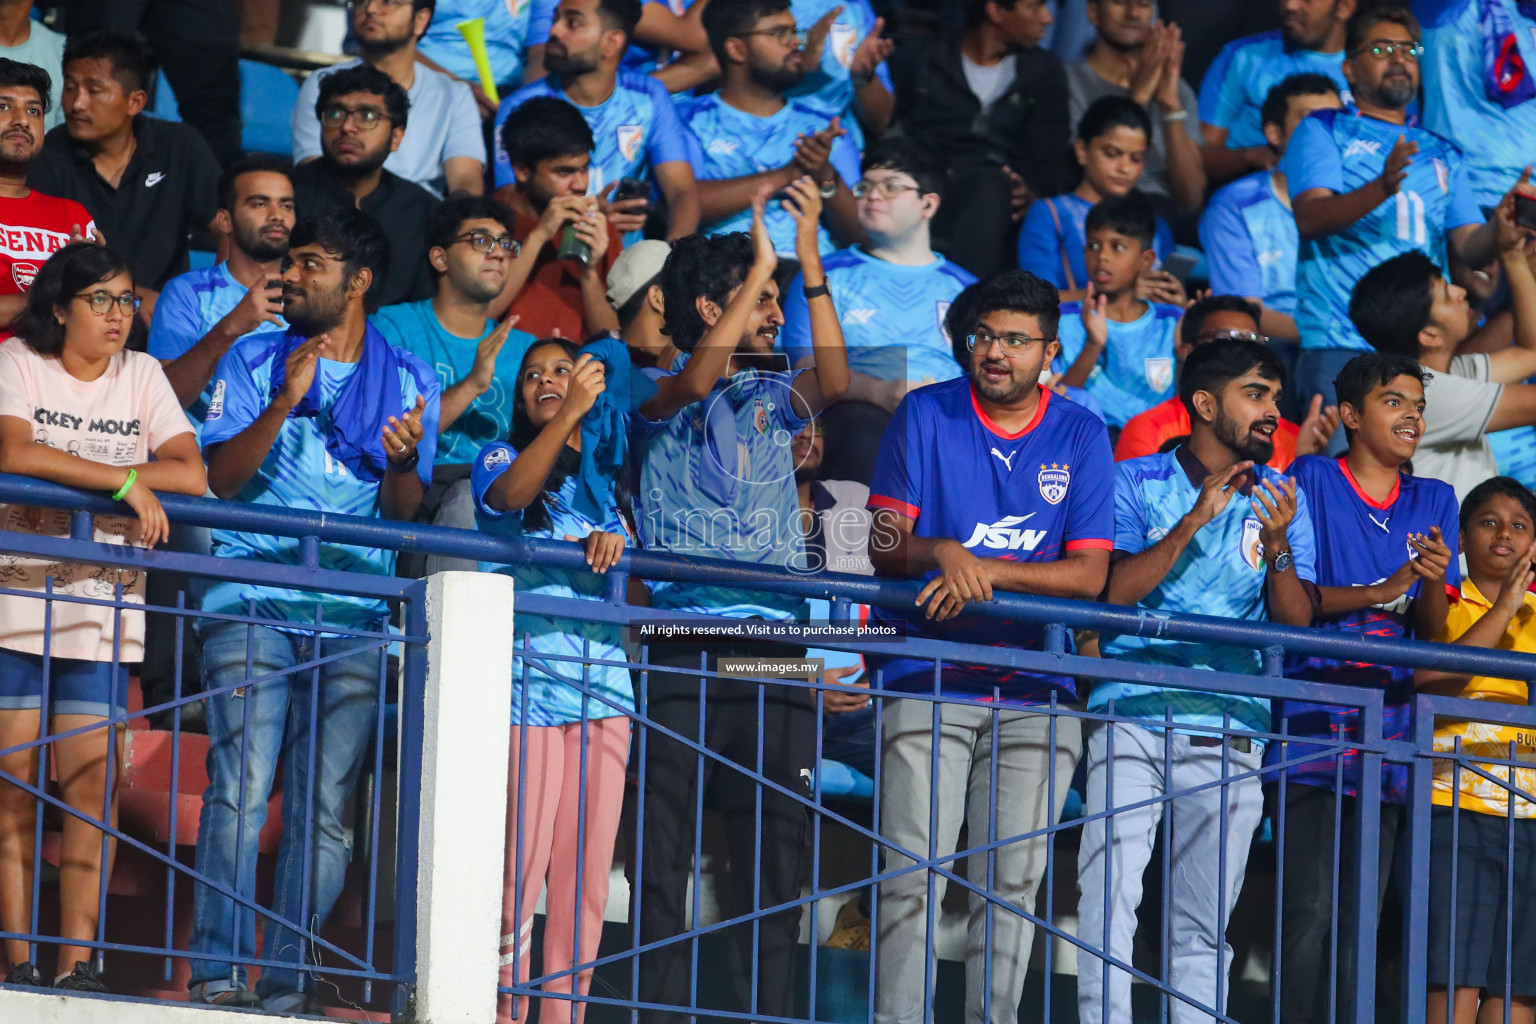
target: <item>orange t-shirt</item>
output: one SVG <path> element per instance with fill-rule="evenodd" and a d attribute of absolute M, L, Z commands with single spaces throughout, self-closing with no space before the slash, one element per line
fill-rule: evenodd
<path fill-rule="evenodd" d="M 1191 428 L 1189 415 L 1181 400 L 1174 397 L 1148 409 L 1129 420 L 1122 429 L 1114 451 L 1115 461 L 1121 461 L 1157 453 L 1168 440 L 1189 435 Z M 1283 473 L 1295 459 L 1299 428 L 1288 420 L 1282 419 L 1274 435 L 1274 455 L 1268 463 L 1270 468 Z"/>
<path fill-rule="evenodd" d="M 542 339 L 552 336 L 557 328 L 562 336 L 580 344 L 585 342 L 594 329 L 585 322 L 579 274 L 581 267 L 576 261 L 556 259 L 557 242 L 552 240 L 542 250 L 524 288 L 510 306 L 507 314 L 518 316 L 517 328 Z M 609 272 L 623 245 L 621 235 L 609 226 L 609 247 L 599 263 L 602 278 L 605 282 Z M 519 214 L 513 236 L 522 244 L 537 221 Z"/>

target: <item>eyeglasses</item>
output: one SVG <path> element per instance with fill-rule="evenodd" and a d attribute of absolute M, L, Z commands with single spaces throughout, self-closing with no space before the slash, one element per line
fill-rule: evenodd
<path fill-rule="evenodd" d="M 363 131 L 373 129 L 380 121 L 389 119 L 387 114 L 373 107 L 362 107 L 355 110 L 336 105 L 326 107 L 322 113 L 322 121 L 325 126 L 332 127 L 342 126 L 350 116 L 356 126 Z"/>
<path fill-rule="evenodd" d="M 771 29 L 759 29 L 736 33 L 740 37 L 746 37 L 758 35 L 769 36 L 784 47 L 803 47 L 808 39 L 809 31 L 793 26 L 782 25 Z"/>
<path fill-rule="evenodd" d="M 140 306 L 141 300 L 135 293 L 130 292 L 114 295 L 106 291 L 96 291 L 76 294 L 74 298 L 85 300 L 94 314 L 104 317 L 115 303 L 125 316 L 133 316 Z"/>
<path fill-rule="evenodd" d="M 871 195 L 887 200 L 894 199 L 904 191 L 914 191 L 921 192 L 920 186 L 903 184 L 893 179 L 884 179 L 876 181 L 866 180 L 858 181 L 852 188 L 853 195 L 858 199 L 863 199 Z"/>
<path fill-rule="evenodd" d="M 1037 338 L 1015 334 L 1008 334 L 997 336 L 985 331 L 978 331 L 965 337 L 967 350 L 973 352 L 979 347 L 984 351 L 989 351 L 994 342 L 1000 344 L 1007 355 L 1019 355 L 1026 351 L 1029 345 L 1036 342 L 1044 344 L 1056 340 L 1052 338 Z"/>
<path fill-rule="evenodd" d="M 1265 345 L 1269 344 L 1270 339 L 1266 336 L 1259 333 L 1234 329 L 1216 330 L 1202 332 L 1196 336 L 1196 342 L 1201 343 L 1216 341 L 1226 341 L 1230 340 L 1251 342 Z"/>
<path fill-rule="evenodd" d="M 515 257 L 520 254 L 521 244 L 508 235 L 494 236 L 479 232 L 471 232 L 454 237 L 454 243 L 467 242 L 474 251 L 486 254 L 493 252 L 498 246 L 503 250 Z"/>
<path fill-rule="evenodd" d="M 1395 42 L 1386 40 L 1377 40 L 1369 43 L 1356 50 L 1357 54 L 1368 53 L 1377 58 L 1390 57 L 1399 52 L 1407 59 L 1417 63 L 1426 49 L 1423 45 L 1416 43 Z"/>

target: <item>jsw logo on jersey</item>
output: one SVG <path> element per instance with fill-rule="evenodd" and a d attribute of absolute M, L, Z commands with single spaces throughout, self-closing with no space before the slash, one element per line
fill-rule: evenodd
<path fill-rule="evenodd" d="M 1381 144 L 1373 140 L 1355 139 L 1350 142 L 1343 152 L 1342 159 L 1349 159 L 1355 156 L 1367 155 L 1378 156 L 1381 151 Z"/>
<path fill-rule="evenodd" d="M 981 545 L 988 548 L 1010 551 L 1034 551 L 1047 534 L 1047 530 L 1022 529 L 1017 528 L 1036 514 L 1031 513 L 1021 516 L 1007 516 L 991 524 L 977 523 L 973 535 L 962 545 L 968 549 Z"/>

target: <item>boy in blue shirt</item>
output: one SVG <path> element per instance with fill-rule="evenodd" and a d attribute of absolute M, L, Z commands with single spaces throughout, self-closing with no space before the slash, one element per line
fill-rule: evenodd
<path fill-rule="evenodd" d="M 626 177 L 655 184 L 666 204 L 669 240 L 695 232 L 699 226 L 698 201 L 688 135 L 663 84 L 647 74 L 618 68 L 641 15 L 640 0 L 562 0 L 556 10 L 543 61 L 548 75 L 505 98 L 496 116 L 495 184 L 499 188 L 515 182 L 511 161 L 501 144 L 501 128 L 510 112 L 535 96 L 554 96 L 577 106 L 591 127 L 595 143 L 589 182 L 590 192 L 609 202 L 618 183 Z M 624 200 L 605 209 L 616 229 L 625 234 L 627 243 L 638 240 L 645 223 L 649 196 Z"/>
<path fill-rule="evenodd" d="M 1369 269 L 1401 253 L 1419 248 L 1444 269 L 1451 254 L 1476 270 L 1496 257 L 1493 234 L 1470 189 L 1460 149 L 1441 137 L 1410 124 L 1406 111 L 1419 89 L 1419 23 L 1407 9 L 1382 5 L 1350 19 L 1346 35 L 1345 76 L 1350 84 L 1354 104 L 1338 111 L 1323 111 L 1306 118 L 1293 134 L 1280 167 L 1286 176 L 1301 242 L 1296 278 L 1297 322 L 1303 347 L 1294 373 L 1302 401 L 1322 393 L 1326 404 L 1335 405 L 1332 381 L 1354 353 L 1370 349 L 1348 317 L 1351 288 Z"/>
<path fill-rule="evenodd" d="M 437 437 L 439 386 L 430 366 L 388 343 L 365 321 L 372 288 L 388 259 L 388 239 L 369 215 L 344 208 L 296 225 L 283 282 L 288 331 L 267 331 L 238 342 L 219 364 L 202 438 L 213 494 L 225 500 L 410 521 L 430 478 Z M 257 844 L 279 760 L 284 761 L 283 829 L 275 886 L 278 917 L 293 921 L 298 907 L 309 908 L 304 924 L 323 925 L 340 893 L 350 850 L 344 819 L 361 763 L 376 729 L 383 650 L 377 639 L 326 632 L 311 625 L 319 614 L 331 629 L 376 631 L 387 627 L 388 610 L 383 600 L 217 580 L 209 588 L 201 610 L 279 620 L 281 627 L 213 620 L 202 630 L 204 678 L 217 693 L 207 699 L 209 781 L 198 830 L 196 870 L 247 898 L 254 898 Z M 204 886 L 197 886 L 191 951 L 214 957 L 193 959 L 192 999 L 227 1006 L 263 1006 L 269 1014 L 306 1012 L 306 988 L 313 988 L 307 940 L 285 925 L 268 921 L 263 958 L 285 966 L 264 968 L 255 995 L 246 988 L 243 968 L 216 958 L 233 950 L 240 961 L 255 956 L 255 915 Z M 215 530 L 216 556 L 297 566 L 305 559 L 300 539 Z M 335 544 L 319 546 L 320 564 L 331 570 L 392 575 L 394 552 Z"/>
<path fill-rule="evenodd" d="M 1284 173 L 1277 169 L 1257 171 L 1218 190 L 1211 198 L 1199 224 L 1200 239 L 1207 256 L 1212 293 L 1246 297 L 1261 307 L 1260 331 L 1268 336 L 1288 339 L 1297 338 L 1295 282 L 1299 240 Z M 1341 108 L 1338 90 L 1330 78 L 1314 73 L 1293 75 L 1271 89 L 1263 105 L 1264 135 L 1273 158 L 1279 159 L 1300 122 L 1314 111 Z"/>
<path fill-rule="evenodd" d="M 1223 942 L 1226 923 L 1241 890 L 1252 837 L 1262 814 L 1261 739 L 1209 730 L 1270 731 L 1268 700 L 1120 682 L 1100 682 L 1088 698 L 1089 711 L 1144 720 L 1144 724 L 1103 724 L 1088 737 L 1085 820 L 1078 862 L 1080 935 L 1123 963 L 1131 962 L 1144 874 L 1163 813 L 1171 814 L 1171 891 L 1164 896 L 1177 908 L 1166 943 L 1172 989 L 1224 1014 L 1231 947 Z M 1272 455 L 1283 368 L 1269 348 L 1252 341 L 1226 339 L 1197 347 L 1185 361 L 1178 389 L 1192 420 L 1189 441 L 1173 451 L 1117 463 L 1114 553 L 1106 593 L 1108 602 L 1142 608 L 1145 614 L 1203 614 L 1305 627 L 1313 617 L 1316 571 L 1309 500 L 1294 484 L 1263 465 Z M 1255 650 L 1181 643 L 1152 636 L 1105 635 L 1100 648 L 1104 659 L 1232 673 L 1258 673 L 1261 659 Z M 1079 949 L 1078 1006 L 1083 1021 L 1132 1020 L 1131 978 L 1090 949 Z M 1174 806 L 1165 796 L 1187 789 Z"/>
<path fill-rule="evenodd" d="M 723 77 L 720 91 L 688 104 L 682 117 L 694 138 L 694 156 L 703 229 L 707 235 L 743 231 L 750 222 L 750 204 L 759 187 L 767 183 L 776 193 L 801 175 L 810 174 L 820 188 L 824 222 L 818 229 L 818 246 L 823 255 L 842 245 L 865 240 L 851 189 L 859 174 L 859 155 L 837 117 L 829 118 L 812 106 L 787 97 L 806 77 L 805 54 L 789 0 L 711 0 L 702 18 Z M 795 253 L 795 220 L 775 202 L 768 207 L 768 229 L 781 256 Z"/>
<path fill-rule="evenodd" d="M 1349 448 L 1339 459 L 1316 455 L 1299 457 L 1289 470 L 1310 501 L 1315 531 L 1319 599 L 1314 626 L 1371 637 L 1435 639 L 1446 624 L 1449 590 L 1459 587 L 1457 500 L 1449 483 L 1403 472 L 1423 436 L 1426 374 L 1411 357 L 1372 352 L 1351 359 L 1335 382 Z M 1339 906 L 1339 985 L 1330 973 L 1330 937 L 1334 885 L 1351 888 L 1360 766 L 1358 751 L 1335 754 L 1304 742 L 1272 747 L 1270 761 L 1303 761 L 1285 770 L 1291 778 L 1285 792 L 1285 899 L 1282 909 L 1281 960 L 1285 982 L 1279 985 L 1282 1020 L 1326 1020 L 1331 992 L 1347 992 L 1354 965 L 1347 936 L 1353 934 L 1352 902 Z M 1292 658 L 1285 671 L 1289 677 L 1385 689 L 1384 729 L 1387 739 L 1407 740 L 1412 733 L 1413 670 L 1317 658 Z M 1379 899 L 1384 894 L 1406 832 L 1407 771 L 1403 765 L 1384 765 L 1381 780 Z M 1287 700 L 1275 708 L 1291 735 L 1336 741 L 1358 733 L 1359 711 Z M 1335 814 L 1341 815 L 1338 834 L 1342 878 L 1334 878 Z M 1339 759 L 1343 760 L 1343 788 L 1337 789 Z"/>
<path fill-rule="evenodd" d="M 1059 365 L 1064 385 L 1083 388 L 1102 406 L 1109 424 L 1116 427 L 1172 395 L 1175 387 L 1175 333 L 1183 311 L 1180 306 L 1145 301 L 1138 297 L 1138 279 L 1155 265 L 1156 256 L 1152 248 L 1157 223 L 1151 200 L 1137 192 L 1102 200 L 1089 212 L 1086 223 L 1085 261 L 1089 272 L 1086 300 L 1062 304 Z"/>

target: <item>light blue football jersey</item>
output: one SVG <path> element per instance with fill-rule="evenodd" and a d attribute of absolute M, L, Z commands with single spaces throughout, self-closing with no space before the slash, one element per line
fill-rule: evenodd
<path fill-rule="evenodd" d="M 1207 258 L 1212 293 L 1260 299 L 1265 307 L 1290 315 L 1296 312 L 1295 280 L 1300 239 L 1289 203 L 1282 202 L 1269 171 L 1260 171 L 1237 180 L 1217 191 L 1211 198 L 1199 222 L 1200 241 Z"/>
<path fill-rule="evenodd" d="M 1400 192 L 1355 223 L 1329 236 L 1300 242 L 1297 270 L 1297 321 L 1303 348 L 1341 348 L 1371 350 L 1349 320 L 1348 309 L 1352 287 L 1368 270 L 1403 252 L 1418 249 L 1429 255 L 1444 271 L 1447 264 L 1447 234 L 1455 228 L 1485 220 L 1470 190 L 1460 149 L 1439 136 L 1414 125 L 1397 125 L 1361 115 L 1355 107 L 1314 112 L 1301 123 L 1289 142 L 1281 164 L 1292 197 L 1317 187 L 1347 194 L 1379 176 L 1396 141 L 1405 136 L 1418 145 Z"/>
<path fill-rule="evenodd" d="M 1492 208 L 1514 184 L 1524 167 L 1536 160 L 1536 97 L 1507 107 L 1490 97 L 1487 82 L 1490 74 L 1480 0 L 1414 0 L 1412 8 L 1422 24 L 1426 51 L 1421 60 L 1425 127 L 1443 136 L 1464 143 L 1468 182 L 1477 203 Z M 1510 86 L 1536 72 L 1536 20 L 1524 14 L 1516 0 L 1487 0 L 1501 11 L 1519 53 L 1504 54 L 1501 80 Z"/>
<path fill-rule="evenodd" d="M 1334 81 L 1346 103 L 1350 97 L 1348 84 L 1342 74 L 1343 52 L 1329 53 L 1287 47 L 1280 31 L 1273 30 L 1234 40 L 1222 49 L 1202 80 L 1199 96 L 1199 115 L 1202 122 L 1227 129 L 1227 148 L 1259 147 L 1267 145 L 1262 129 L 1262 106 L 1271 89 L 1292 75 L 1307 73 L 1322 74 Z"/>
<path fill-rule="evenodd" d="M 479 75 L 465 38 L 457 28 L 460 23 L 477 18 L 484 18 L 484 36 L 493 79 L 502 87 L 519 85 L 522 81 L 527 47 L 547 43 L 557 0 L 437 0 L 431 22 L 418 44 L 419 51 L 458 79 L 479 83 Z"/>
<path fill-rule="evenodd" d="M 163 361 L 178 359 L 188 351 L 243 300 L 249 290 L 229 275 L 225 261 L 211 267 L 191 271 L 171 279 L 160 293 L 148 334 L 147 347 L 149 354 Z M 211 381 L 186 412 L 200 434 L 213 388 Z M 273 325 L 265 324 L 252 334 L 273 330 Z M 286 322 L 279 319 L 278 328 L 286 330 Z"/>
<path fill-rule="evenodd" d="M 635 709 L 629 671 L 621 666 L 539 659 L 538 654 L 572 656 L 582 659 L 623 662 L 627 660 L 617 624 L 535 615 L 514 610 L 515 650 L 513 669 L 512 724 L 554 726 L 616 716 Z M 598 530 L 627 536 L 610 489 L 601 522 L 591 519 L 575 510 L 576 475 L 566 477 L 557 492 L 545 496 L 550 525 L 541 530 L 524 530 L 521 512 L 497 512 L 485 503 L 486 492 L 519 455 L 509 443 L 497 442 L 484 447 L 475 460 L 471 478 L 477 528 L 484 533 L 516 539 L 529 538 L 563 540 L 568 536 L 583 539 Z M 505 573 L 515 579 L 517 596 L 528 594 L 601 601 L 605 598 L 608 576 L 590 571 L 573 571 L 481 561 L 479 571 Z M 526 686 L 528 701 L 524 720 L 523 698 Z M 593 694 L 613 702 L 608 705 Z"/>
<path fill-rule="evenodd" d="M 808 422 L 796 414 L 790 391 L 795 373 L 744 371 L 720 382 L 709 398 L 685 408 L 666 421 L 652 422 L 636 416 L 634 434 L 639 465 L 638 526 L 645 548 L 672 553 L 728 559 L 748 564 L 805 569 L 807 565 L 790 441 Z M 653 586 L 652 607 L 736 618 L 803 619 L 807 607 L 803 598 L 713 585 L 658 583 Z M 653 379 L 666 375 L 659 370 L 646 370 Z M 676 364 L 674 372 L 686 365 L 686 354 Z M 734 429 L 720 423 L 722 414 Z"/>
<path fill-rule="evenodd" d="M 1524 426 L 1491 433 L 1486 435 L 1501 475 L 1512 477 L 1528 488 L 1536 488 L 1536 427 Z"/>
<path fill-rule="evenodd" d="M 956 361 L 943 322 L 953 298 L 976 279 L 973 274 L 935 254 L 934 262 L 920 266 L 899 265 L 870 255 L 856 245 L 829 255 L 824 261 L 827 283 L 841 322 L 851 369 L 882 380 L 903 380 L 931 383 L 959 376 L 964 372 Z M 812 353 L 809 307 L 803 295 L 803 278 L 797 278 L 782 298 L 785 321 L 779 341 L 794 365 Z"/>
<path fill-rule="evenodd" d="M 1174 345 L 1175 332 L 1183 311 L 1175 306 L 1148 302 L 1146 311 L 1134 321 L 1125 323 L 1108 320 L 1108 342 L 1083 387 L 1102 406 L 1108 424 L 1121 427 L 1131 418 L 1175 394 L 1175 368 Z M 1062 350 L 1053 368 L 1062 373 L 1070 368 L 1086 344 L 1086 333 L 1081 320 L 1082 302 L 1062 303 L 1058 339 Z"/>
<path fill-rule="evenodd" d="M 241 502 L 380 518 L 380 483 L 359 478 L 344 462 L 332 456 L 325 445 L 336 396 L 361 364 L 320 359 L 316 371 L 320 386 L 320 415 L 309 417 L 290 415 L 284 422 L 264 462 L 237 495 Z M 270 404 L 273 363 L 283 332 L 271 331 L 251 335 L 232 346 L 216 370 L 202 441 L 205 448 L 231 439 L 246 430 Z M 388 612 L 383 600 L 226 581 L 212 581 L 201 606 L 204 611 L 246 613 L 247 602 L 254 600 L 256 616 L 300 623 L 314 621 L 318 605 L 327 623 L 356 628 L 374 627 Z M 398 349 L 400 412 L 414 408 L 419 394 L 426 402 L 417 472 L 425 487 L 430 484 L 438 433 L 440 389 L 432 369 L 412 354 Z M 212 534 L 215 556 L 294 565 L 303 563 L 301 539 L 215 529 Z M 394 551 L 324 543 L 319 546 L 320 568 L 379 575 L 392 575 L 396 558 Z"/>
<path fill-rule="evenodd" d="M 831 118 L 801 101 L 790 101 L 775 114 L 764 118 L 732 107 L 714 93 L 686 105 L 681 116 L 694 137 L 695 174 L 699 181 L 740 178 L 784 167 L 793 161 L 797 136 L 825 129 Z M 794 250 L 795 220 L 776 204 L 770 204 L 764 220 L 778 252 L 792 257 Z M 845 135 L 833 143 L 831 162 L 841 178 L 850 188 L 862 177 L 858 151 Z M 705 234 L 750 231 L 752 211 L 748 208 L 720 221 L 701 226 Z M 824 225 L 818 228 L 819 249 L 824 255 L 836 248 Z"/>
<path fill-rule="evenodd" d="M 1218 516 L 1200 529 L 1163 580 L 1137 606 L 1160 613 L 1211 615 L 1258 622 L 1268 621 L 1267 574 L 1260 542 L 1261 523 L 1243 494 L 1235 494 Z M 1116 463 L 1115 550 L 1132 556 L 1162 540 L 1196 504 L 1200 492 L 1180 463 L 1177 450 Z M 1270 703 L 1264 699 L 1163 688 L 1126 682 L 1101 682 L 1095 686 L 1088 700 L 1088 709 L 1102 712 L 1113 699 L 1115 713 L 1160 720 L 1170 708 L 1175 723 L 1222 727 L 1224 714 L 1231 714 L 1231 726 L 1267 731 L 1270 723 Z M 1258 673 L 1261 661 L 1256 650 L 1183 643 L 1159 638 L 1104 634 L 1101 639 L 1102 658 L 1221 672 Z M 1286 533 L 1299 579 L 1316 583 L 1317 572 L 1312 520 L 1306 492 L 1297 489 L 1297 511 Z M 1281 485 L 1283 477 L 1266 466 L 1257 466 L 1258 479 Z"/>
<path fill-rule="evenodd" d="M 830 117 L 838 115 L 857 149 L 863 151 L 865 138 L 854 109 L 855 89 L 849 69 L 858 47 L 873 29 L 877 16 L 868 0 L 791 0 L 791 10 L 801 30 L 808 30 L 822 17 L 835 8 L 841 9 L 829 30 L 818 65 L 809 70 L 805 80 L 788 94 Z M 894 87 L 885 61 L 876 66 L 875 75 L 894 94 Z"/>

